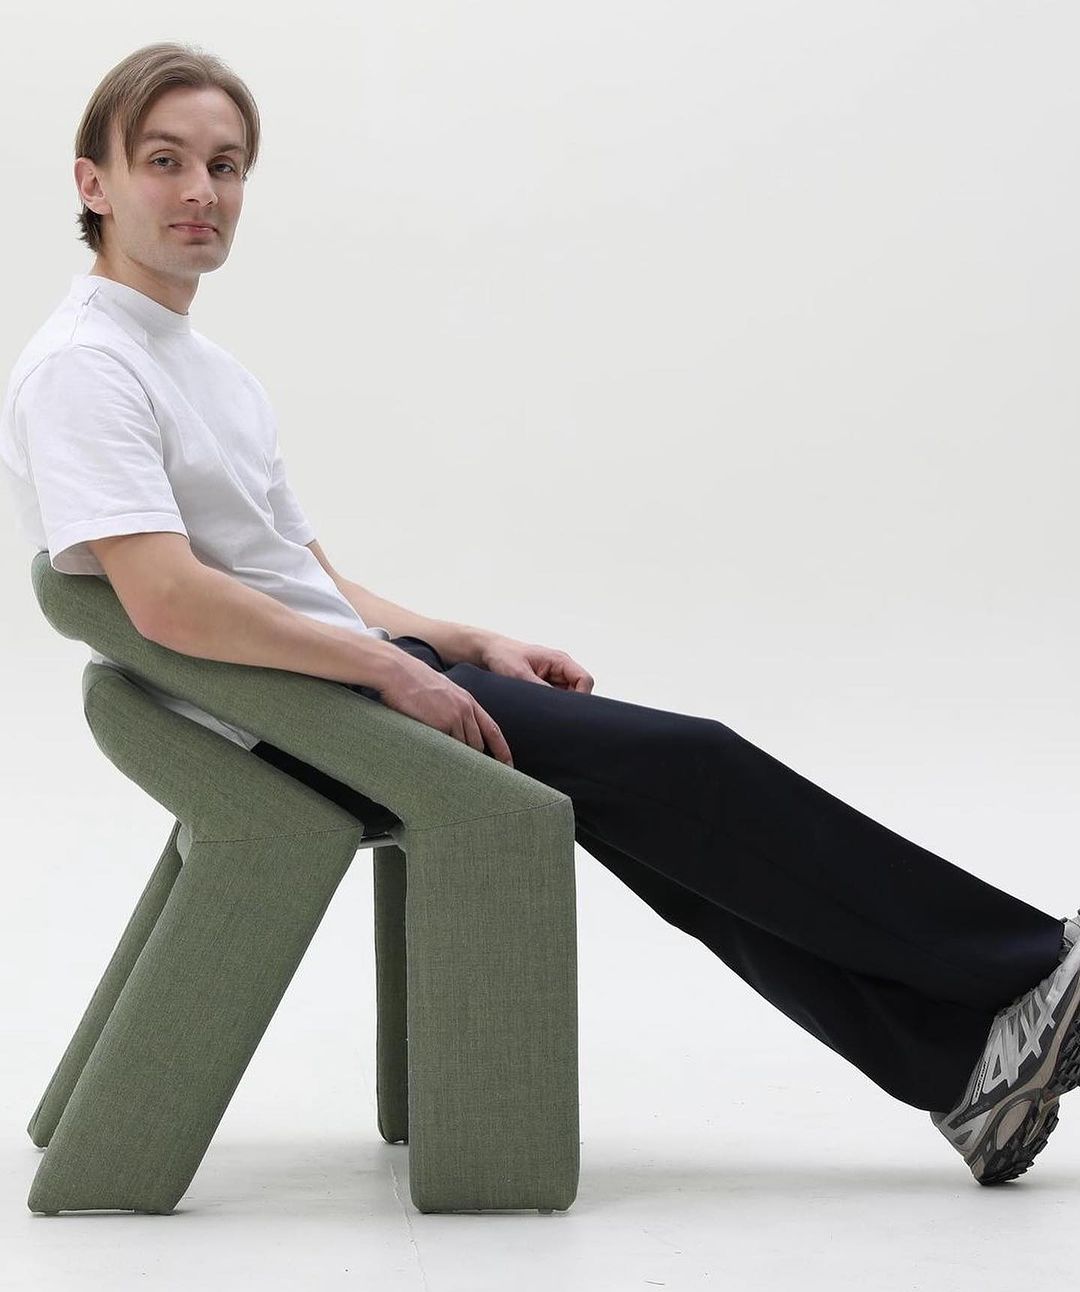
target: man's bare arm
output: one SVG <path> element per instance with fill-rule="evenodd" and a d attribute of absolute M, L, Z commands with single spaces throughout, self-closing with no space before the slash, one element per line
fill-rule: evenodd
<path fill-rule="evenodd" d="M 448 666 L 458 662 L 482 663 L 482 651 L 485 640 L 492 635 L 489 630 L 455 622 L 435 619 L 419 614 L 379 596 L 335 570 L 318 542 L 312 539 L 308 546 L 339 589 L 368 626 L 383 626 L 394 636 L 412 635 L 432 644 Z"/>
<path fill-rule="evenodd" d="M 111 537 L 87 542 L 137 630 L 145 637 L 178 652 L 196 657 L 292 671 L 380 689 L 391 675 L 401 653 L 388 642 L 300 614 L 274 598 L 197 560 L 185 535 L 171 532 L 152 532 Z"/>
<path fill-rule="evenodd" d="M 193 553 L 186 533 L 157 531 L 87 541 L 138 633 L 169 648 L 190 656 L 286 670 L 374 688 L 385 705 L 513 766 L 512 755 L 497 723 L 468 691 L 389 642 L 349 628 L 333 626 L 297 612 L 230 575 L 204 564 Z"/>

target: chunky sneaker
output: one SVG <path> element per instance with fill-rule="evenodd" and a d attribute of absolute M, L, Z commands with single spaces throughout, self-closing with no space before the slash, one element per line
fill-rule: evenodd
<path fill-rule="evenodd" d="M 1065 920 L 1063 955 L 1056 970 L 996 1014 L 984 1052 L 972 1074 L 962 1100 L 950 1111 L 930 1113 L 933 1123 L 964 1158 L 979 1184 L 990 1185 L 1012 1180 L 1028 1169 L 1057 1124 L 1059 1096 L 1080 1085 L 1080 923 L 1074 919 Z"/>
<path fill-rule="evenodd" d="M 1062 945 L 1061 960 L 1065 957 L 1069 950 L 1080 938 L 1080 911 L 1077 917 L 1064 917 L 1064 932 Z"/>

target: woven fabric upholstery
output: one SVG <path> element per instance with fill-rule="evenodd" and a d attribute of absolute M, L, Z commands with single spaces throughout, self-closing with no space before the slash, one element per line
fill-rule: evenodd
<path fill-rule="evenodd" d="M 42 551 L 31 564 L 35 594 L 50 624 L 164 689 L 310 763 L 394 811 L 403 823 L 374 845 L 378 1127 L 385 1140 L 408 1142 L 410 1195 L 419 1210 L 568 1209 L 576 1195 L 579 1165 L 574 815 L 569 797 L 436 730 L 325 678 L 188 657 L 146 640 L 135 630 L 107 580 L 57 573 Z M 115 669 L 88 662 L 83 671 L 83 705 L 95 742 L 115 765 L 177 818 L 171 834 L 89 1006 L 29 1124 L 31 1139 L 45 1150 L 27 1202 L 32 1211 L 104 1209 L 170 1212 L 185 1192 L 251 1057 L 363 836 L 363 823 L 336 804 L 216 732 L 161 706 L 149 693 Z"/>

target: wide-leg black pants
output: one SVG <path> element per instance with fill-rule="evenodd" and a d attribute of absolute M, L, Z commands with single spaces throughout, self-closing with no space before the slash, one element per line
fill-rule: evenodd
<path fill-rule="evenodd" d="M 799 774 L 719 721 L 507 677 L 465 662 L 447 668 L 433 645 L 404 635 L 392 640 L 472 694 L 503 730 L 516 769 L 569 795 L 574 806 L 577 842 L 640 896 L 666 921 L 700 940 L 767 1000 L 898 1099 L 922 1110 L 945 1110 L 960 1100 L 997 1011 L 1052 971 L 1059 959 L 1064 923 L 889 830 Z M 264 741 L 252 750 L 357 815 L 371 833 L 399 820 L 388 809 Z M 353 686 L 369 698 L 380 699 L 376 689 Z"/>

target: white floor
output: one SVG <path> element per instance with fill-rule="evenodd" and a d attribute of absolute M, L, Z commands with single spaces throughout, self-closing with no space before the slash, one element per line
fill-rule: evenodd
<path fill-rule="evenodd" d="M 761 999 L 700 944 L 666 925 L 593 859 L 578 851 L 581 1173 L 578 1198 L 566 1213 L 511 1212 L 422 1215 L 408 1199 L 408 1146 L 384 1144 L 375 1127 L 370 868 L 356 863 L 347 875 L 251 1064 L 186 1195 L 170 1217 L 112 1213 L 35 1217 L 24 1204 L 40 1156 L 23 1129 L 108 956 L 138 890 L 133 873 L 103 877 L 102 924 L 64 941 L 79 924 L 73 908 L 58 909 L 39 963 L 14 996 L 3 1073 L 0 1289 L 136 1289 L 355 1287 L 424 1292 L 560 1290 L 829 1288 L 896 1289 L 1059 1287 L 1075 1264 L 1075 1231 L 1080 1212 L 1080 1097 L 1026 1177 L 999 1188 L 981 1188 L 922 1112 L 895 1101 Z M 343 1001 L 340 983 L 354 973 L 357 991 Z M 35 965 L 34 950 L 23 945 L 14 962 Z"/>

